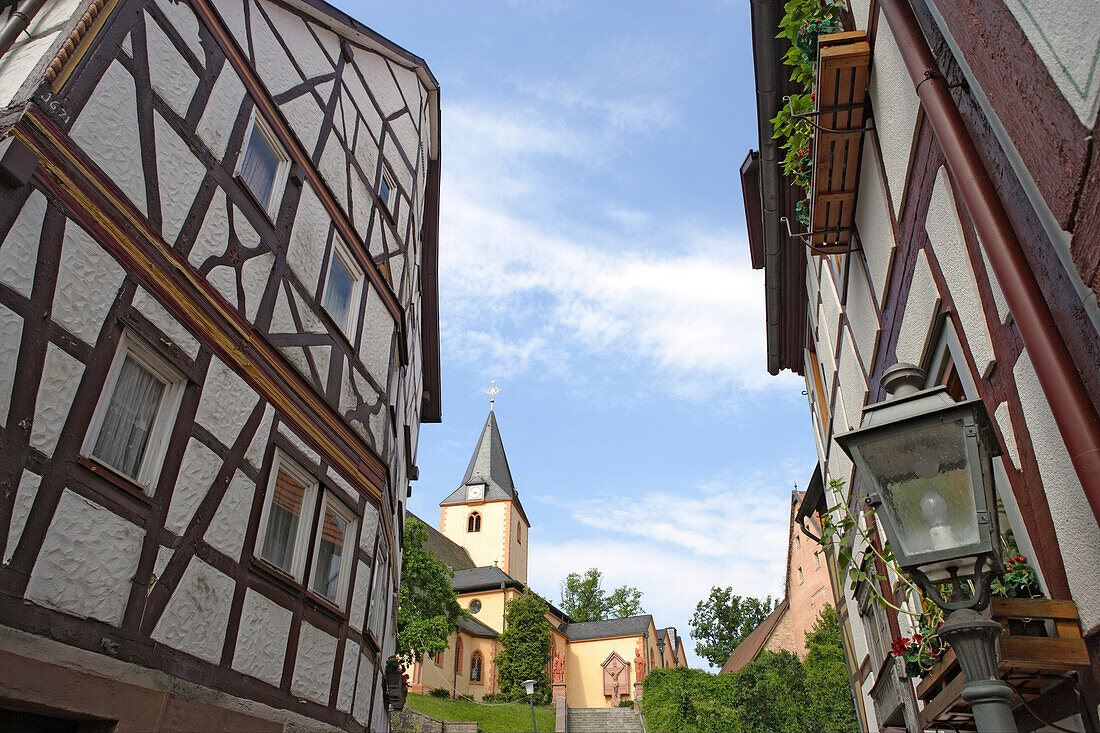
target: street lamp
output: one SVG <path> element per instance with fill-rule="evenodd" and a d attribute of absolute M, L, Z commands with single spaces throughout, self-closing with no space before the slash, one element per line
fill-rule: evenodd
<path fill-rule="evenodd" d="M 537 733 L 537 726 L 533 701 L 533 697 L 536 681 L 529 679 L 522 683 L 526 689 L 527 694 L 530 702 L 532 715 L 533 732 Z"/>
<path fill-rule="evenodd" d="M 898 564 L 938 606 L 951 613 L 938 632 L 955 651 L 967 682 L 961 696 L 972 707 L 978 731 L 1016 731 L 1010 704 L 1012 689 L 998 678 L 995 643 L 1002 626 L 976 612 L 988 606 L 991 582 L 1001 571 L 997 509 L 993 491 L 992 458 L 1001 453 L 982 400 L 976 399 L 955 403 L 943 386 L 922 390 L 924 371 L 910 364 L 899 363 L 884 372 L 881 383 L 890 397 L 865 409 L 860 428 L 836 437 L 838 443 L 854 462 Z M 945 599 L 939 588 L 946 585 L 952 589 Z"/>

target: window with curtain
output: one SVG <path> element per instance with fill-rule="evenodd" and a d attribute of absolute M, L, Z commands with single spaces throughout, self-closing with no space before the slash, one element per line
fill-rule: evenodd
<path fill-rule="evenodd" d="M 149 346 L 129 333 L 124 331 L 106 378 L 83 445 L 83 453 L 148 489 L 155 485 L 186 380 Z"/>
<path fill-rule="evenodd" d="M 254 112 L 238 164 L 237 174 L 253 194 L 264 209 L 270 212 L 277 202 L 277 191 L 289 165 L 289 157 L 273 143 L 273 137 L 259 117 Z"/>
<path fill-rule="evenodd" d="M 345 549 L 351 540 L 354 532 L 354 514 L 328 491 L 324 493 L 321 524 L 319 528 L 315 556 L 312 587 L 314 591 L 337 604 L 342 605 L 346 591 L 348 572 L 350 565 Z"/>
<path fill-rule="evenodd" d="M 261 536 L 260 557 L 296 578 L 300 577 L 305 558 L 299 547 L 301 542 L 309 543 L 303 528 L 310 526 L 304 521 L 312 512 L 312 502 L 314 483 L 305 472 L 280 453 L 276 451 L 269 488 L 264 526 Z"/>
<path fill-rule="evenodd" d="M 345 334 L 350 336 L 353 311 L 354 297 L 357 282 L 350 268 L 338 251 L 334 248 L 330 261 L 328 274 L 322 301 L 322 305 Z"/>
<path fill-rule="evenodd" d="M 97 458 L 126 476 L 137 478 L 148 444 L 151 431 L 167 385 L 127 354 L 118 375 L 92 453 Z"/>

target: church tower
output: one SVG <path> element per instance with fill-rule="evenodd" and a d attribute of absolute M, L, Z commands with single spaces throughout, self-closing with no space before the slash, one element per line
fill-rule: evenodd
<path fill-rule="evenodd" d="M 460 486 L 441 503 L 440 533 L 465 549 L 478 567 L 496 566 L 513 578 L 527 584 L 527 555 L 529 522 L 524 512 L 512 479 L 494 412 L 492 406 Z"/>

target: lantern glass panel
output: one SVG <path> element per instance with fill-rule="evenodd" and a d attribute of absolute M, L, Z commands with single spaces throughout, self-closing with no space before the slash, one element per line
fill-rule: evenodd
<path fill-rule="evenodd" d="M 963 421 L 959 419 L 931 425 L 915 430 L 888 434 L 859 448 L 866 466 L 875 477 L 882 496 L 881 512 L 886 512 L 895 529 L 896 552 L 914 562 L 927 553 L 969 548 L 980 542 L 974 497 L 973 474 L 968 463 Z"/>

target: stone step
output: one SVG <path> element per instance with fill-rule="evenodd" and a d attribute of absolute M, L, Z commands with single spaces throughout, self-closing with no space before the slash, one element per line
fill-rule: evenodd
<path fill-rule="evenodd" d="M 637 713 L 631 708 L 575 708 L 568 711 L 567 724 L 567 733 L 642 733 L 643 730 Z"/>

